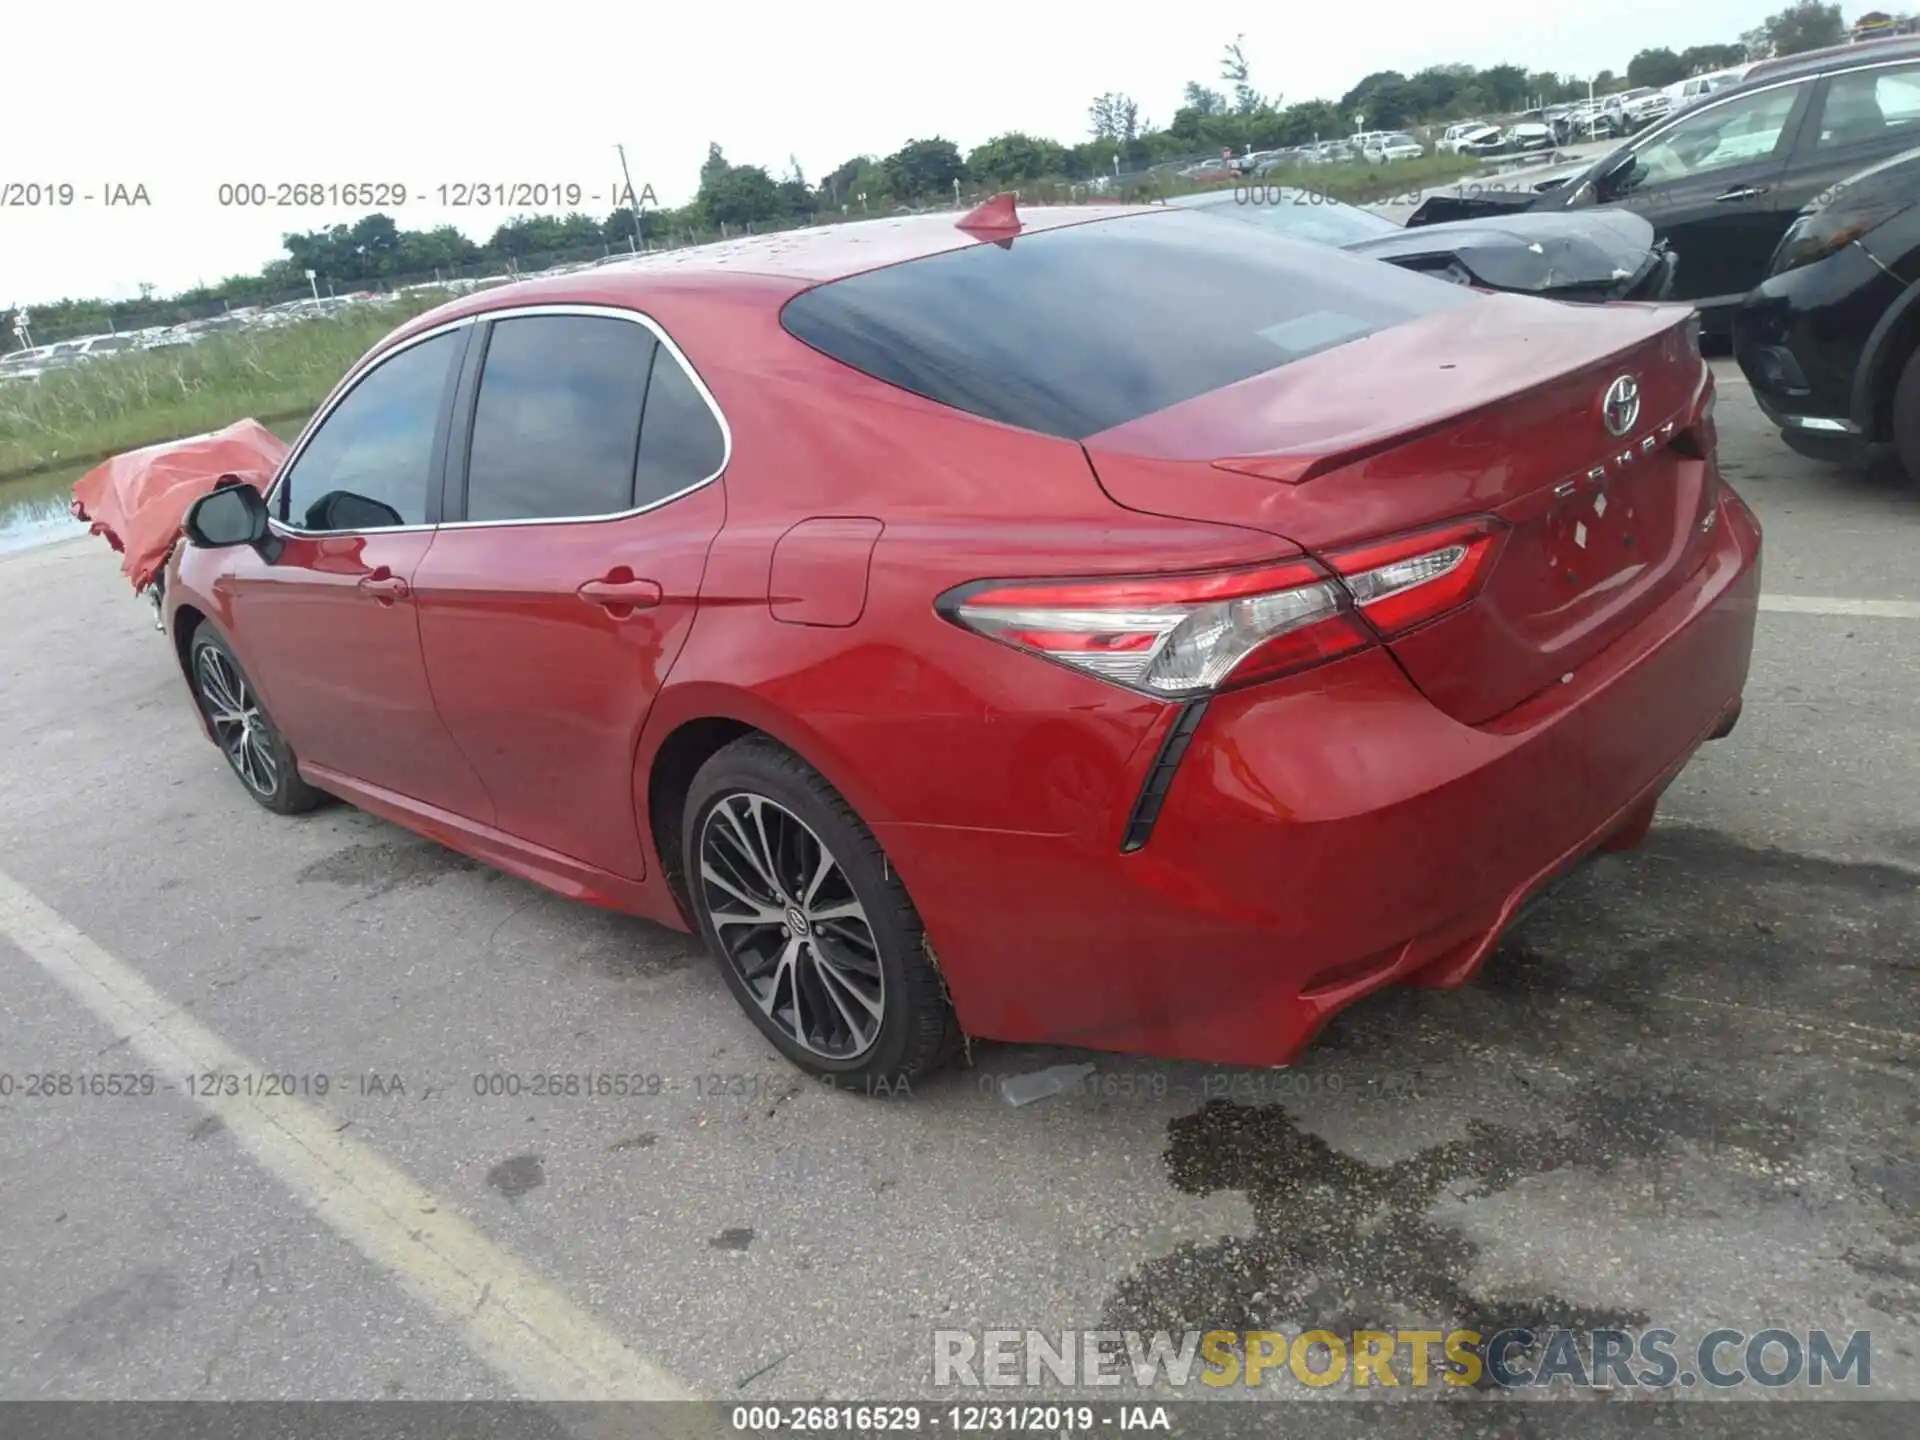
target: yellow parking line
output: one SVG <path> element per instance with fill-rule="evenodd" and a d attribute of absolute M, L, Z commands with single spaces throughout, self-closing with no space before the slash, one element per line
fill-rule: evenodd
<path fill-rule="evenodd" d="M 267 1071 L 182 1012 L 126 965 L 4 873 L 0 873 L 0 932 L 105 1023 L 188 1101 L 218 1118 L 243 1149 L 330 1227 L 458 1329 L 468 1346 L 528 1400 L 640 1400 L 696 1398 L 691 1390 L 634 1350 L 539 1275 L 457 1216 L 450 1204 L 423 1188 L 365 1144 L 339 1133 L 337 1118 L 290 1097 L 188 1095 L 180 1083 L 193 1074 L 263 1075 Z"/>

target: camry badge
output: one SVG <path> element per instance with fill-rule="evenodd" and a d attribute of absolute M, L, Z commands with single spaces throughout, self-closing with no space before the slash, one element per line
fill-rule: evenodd
<path fill-rule="evenodd" d="M 1615 437 L 1624 436 L 1632 430 L 1639 417 L 1641 405 L 1637 383 L 1631 375 L 1621 375 L 1612 381 L 1604 395 L 1602 417 L 1609 433 Z"/>

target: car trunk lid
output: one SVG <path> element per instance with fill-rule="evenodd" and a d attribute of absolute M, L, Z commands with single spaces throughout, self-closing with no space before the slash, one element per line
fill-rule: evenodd
<path fill-rule="evenodd" d="M 1570 674 L 1640 620 L 1696 566 L 1706 549 L 1701 527 L 1714 485 L 1711 375 L 1699 357 L 1686 309 L 1664 305 L 1581 307 L 1490 294 L 1484 303 L 1392 327 L 1091 436 L 1084 444 L 1103 489 L 1122 506 L 1159 514 L 1244 525 L 1281 536 L 1341 569 L 1341 555 L 1395 536 L 1477 516 L 1494 517 L 1501 536 L 1472 600 L 1386 642 L 1411 679 L 1437 706 L 1466 723 L 1485 723 Z"/>

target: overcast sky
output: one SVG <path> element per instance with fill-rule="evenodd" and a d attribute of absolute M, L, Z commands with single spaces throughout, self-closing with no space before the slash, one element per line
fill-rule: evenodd
<path fill-rule="evenodd" d="M 399 182 L 418 195 L 463 180 L 579 182 L 608 211 L 623 141 L 636 186 L 651 185 L 668 207 L 689 199 L 710 140 L 734 162 L 763 164 L 778 177 L 795 155 L 811 181 L 857 153 L 886 154 L 910 139 L 942 135 L 964 150 L 998 133 L 1018 129 L 1071 143 L 1085 136 L 1088 99 L 1105 89 L 1130 93 L 1156 125 L 1169 119 L 1189 78 L 1216 85 L 1223 46 L 1242 31 L 1255 87 L 1288 101 L 1337 97 L 1367 72 L 1459 62 L 1581 74 L 1624 66 L 1638 48 L 1732 41 L 1779 3 L 1648 0 L 1545 6 L 1534 0 L 1398 0 L 1305 6 L 1190 0 L 1171 6 L 1082 6 L 990 0 L 930 7 L 848 0 L 793 6 L 592 4 L 420 7 L 352 0 L 308 7 L 204 0 L 156 7 L 19 1 L 9 21 L 7 100 L 0 126 L 0 182 L 68 182 L 96 199 L 66 209 L 0 208 L 0 306 L 76 296 L 131 297 L 145 281 L 162 293 L 252 270 L 280 255 L 280 235 L 358 218 L 351 210 L 245 211 L 217 204 L 221 182 Z M 480 241 L 509 213 L 449 211 L 417 199 L 395 216 L 408 229 L 452 222 Z M 150 206 L 108 209 L 100 198 L 110 185 L 145 186 Z"/>

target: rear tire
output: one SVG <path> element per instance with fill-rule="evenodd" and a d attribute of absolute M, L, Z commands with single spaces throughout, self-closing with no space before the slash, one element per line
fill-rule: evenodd
<path fill-rule="evenodd" d="M 799 1069 L 828 1084 L 873 1094 L 901 1094 L 950 1059 L 962 1036 L 912 901 L 874 836 L 834 788 L 799 757 L 765 736 L 738 739 L 711 757 L 694 776 L 682 819 L 687 890 L 700 931 L 737 1000 L 760 1031 Z"/>
<path fill-rule="evenodd" d="M 1893 395 L 1891 425 L 1893 443 L 1910 484 L 1920 485 L 1920 349 L 1906 363 Z"/>
<path fill-rule="evenodd" d="M 267 714 L 231 647 L 209 624 L 203 624 L 195 631 L 189 646 L 189 673 L 192 690 L 217 744 L 246 791 L 258 803 L 275 814 L 290 815 L 312 810 L 322 796 L 299 777 L 294 753 Z"/>

